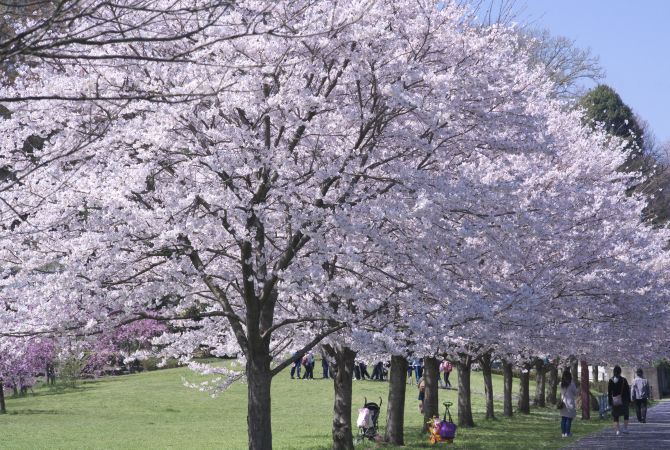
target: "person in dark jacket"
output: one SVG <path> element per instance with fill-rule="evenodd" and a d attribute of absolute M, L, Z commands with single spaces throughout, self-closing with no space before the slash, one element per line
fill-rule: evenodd
<path fill-rule="evenodd" d="M 628 434 L 629 414 L 629 405 L 631 400 L 630 395 L 630 387 L 626 378 L 621 376 L 621 369 L 619 366 L 615 366 L 613 370 L 613 377 L 609 380 L 608 387 L 608 400 L 612 410 L 612 414 L 616 436 L 619 435 L 621 431 L 625 434 Z M 623 415 L 624 423 L 623 430 L 620 431 L 619 424 L 619 418 Z"/>
<path fill-rule="evenodd" d="M 367 370 L 367 366 L 365 362 L 361 361 L 359 364 L 360 375 L 362 380 L 369 379 L 371 378 L 369 373 Z"/>
<path fill-rule="evenodd" d="M 291 379 L 294 379 L 294 376 L 297 369 L 297 378 L 300 379 L 301 377 L 301 358 L 297 357 L 295 351 L 292 355 L 295 359 L 292 365 L 290 373 Z"/>
<path fill-rule="evenodd" d="M 372 372 L 371 380 L 374 380 L 383 381 L 383 374 L 384 370 L 382 361 L 381 361 L 377 363 L 376 363 L 373 369 L 373 374 Z"/>
<path fill-rule="evenodd" d="M 323 351 L 321 354 L 321 362 L 322 366 L 323 376 L 324 380 L 329 378 L 329 365 L 328 360 L 325 353 Z"/>

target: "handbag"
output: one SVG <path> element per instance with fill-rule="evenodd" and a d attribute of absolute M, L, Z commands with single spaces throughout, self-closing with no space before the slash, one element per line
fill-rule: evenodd
<path fill-rule="evenodd" d="M 559 411 L 565 407 L 565 404 L 563 400 L 562 399 L 558 401 L 556 406 Z"/>
<path fill-rule="evenodd" d="M 615 406 L 619 406 L 623 405 L 623 395 L 622 397 L 624 387 L 623 378 L 621 381 L 621 393 L 618 395 L 613 395 L 612 398 L 612 405 Z"/>
<path fill-rule="evenodd" d="M 455 437 L 456 433 L 457 425 L 453 423 L 452 417 L 449 411 L 448 407 L 448 403 L 445 403 L 446 409 L 443 418 L 440 422 L 438 430 L 440 438 L 446 441 L 452 441 Z M 448 420 L 446 419 L 448 415 Z"/>
<path fill-rule="evenodd" d="M 439 432 L 440 438 L 447 440 L 453 440 L 455 437 L 457 425 L 452 422 L 448 422 L 445 420 L 441 420 L 439 427 Z"/>

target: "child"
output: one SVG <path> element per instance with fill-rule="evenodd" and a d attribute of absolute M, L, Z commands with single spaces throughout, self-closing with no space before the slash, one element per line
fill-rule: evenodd
<path fill-rule="evenodd" d="M 425 381 L 423 377 L 422 376 L 419 380 L 418 384 L 419 394 L 418 398 L 419 402 L 419 411 L 422 415 L 424 410 L 425 386 Z"/>

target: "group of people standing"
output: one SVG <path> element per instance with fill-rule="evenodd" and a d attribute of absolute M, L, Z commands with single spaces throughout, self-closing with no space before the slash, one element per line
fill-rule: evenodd
<path fill-rule="evenodd" d="M 382 361 L 375 363 L 372 370 L 372 374 L 369 374 L 367 362 L 356 360 L 353 369 L 353 375 L 355 380 L 364 380 L 368 379 L 372 380 L 383 381 L 388 378 L 389 364 Z M 316 362 L 313 352 L 309 352 L 300 359 L 295 352 L 293 355 L 294 360 L 290 372 L 291 379 L 314 379 L 314 369 Z M 408 360 L 408 381 L 411 385 L 415 379 L 418 386 L 423 374 L 423 359 L 418 357 Z M 335 362 L 330 360 L 322 351 L 321 356 L 321 362 L 324 379 L 335 377 L 337 369 Z M 441 380 L 444 378 L 443 388 L 451 388 L 449 376 L 453 368 L 452 364 L 448 360 L 443 360 L 440 365 Z"/>
<path fill-rule="evenodd" d="M 608 403 L 611 408 L 611 412 L 614 424 L 614 429 L 617 436 L 622 433 L 627 434 L 629 422 L 629 408 L 631 403 L 635 402 L 636 415 L 639 423 L 646 423 L 647 404 L 650 394 L 648 381 L 644 378 L 643 369 L 637 369 L 635 378 L 631 387 L 626 378 L 621 375 L 621 367 L 615 366 L 613 370 L 613 375 L 608 384 Z M 560 409 L 562 438 L 571 436 L 571 424 L 576 415 L 576 402 L 578 391 L 568 367 L 563 372 L 560 385 L 561 402 L 559 404 Z M 619 420 L 623 417 L 623 428 L 620 428 Z"/>
<path fill-rule="evenodd" d="M 291 367 L 290 374 L 291 379 L 314 379 L 314 369 L 316 362 L 313 352 L 309 352 L 300 359 L 295 352 L 293 355 L 294 360 Z M 363 380 L 367 379 L 383 381 L 388 375 L 388 367 L 381 361 L 375 364 L 371 376 L 368 371 L 366 363 L 362 361 L 356 361 L 353 370 L 353 375 L 356 380 Z M 337 366 L 335 361 L 330 360 L 323 351 L 321 354 L 322 376 L 324 379 L 335 378 L 337 371 Z"/>
<path fill-rule="evenodd" d="M 363 380 L 367 379 L 379 381 L 384 381 L 388 376 L 388 366 L 381 361 L 377 362 L 373 367 L 372 375 L 370 375 L 367 369 L 367 364 L 362 361 L 356 361 L 354 365 L 353 373 L 354 379 L 359 380 Z"/>
<path fill-rule="evenodd" d="M 297 374 L 297 379 L 314 379 L 315 356 L 314 356 L 313 352 L 309 352 L 299 359 L 296 354 L 293 354 L 294 360 L 293 364 L 292 364 L 290 373 L 291 379 L 295 379 Z M 321 356 L 321 361 L 324 379 L 330 378 L 334 378 L 336 373 L 336 366 L 334 362 L 330 363 L 323 353 Z M 303 375 L 301 376 L 302 369 L 304 369 Z"/>
<path fill-rule="evenodd" d="M 416 380 L 417 387 L 418 386 L 423 375 L 423 358 L 416 357 L 408 361 L 407 374 L 407 382 L 411 384 Z M 443 388 L 447 389 L 451 388 L 451 384 L 449 380 L 449 377 L 453 369 L 452 363 L 446 359 L 443 359 L 439 366 L 440 376 L 440 381 L 442 384 L 442 377 L 444 380 L 442 386 Z"/>

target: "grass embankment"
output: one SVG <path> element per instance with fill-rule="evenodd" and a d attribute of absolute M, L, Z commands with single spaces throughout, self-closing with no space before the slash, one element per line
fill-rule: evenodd
<path fill-rule="evenodd" d="M 9 450 L 30 449 L 242 449 L 246 448 L 246 386 L 239 383 L 216 399 L 182 386 L 182 378 L 193 380 L 197 377 L 186 368 L 180 368 L 83 382 L 77 389 L 52 389 L 44 387 L 35 390 L 35 394 L 22 398 L 7 398 L 8 415 L 0 416 L 0 448 Z M 483 380 L 480 373 L 473 373 L 472 380 L 476 429 L 458 429 L 457 439 L 450 449 L 556 449 L 585 434 L 599 430 L 610 422 L 595 419 L 585 423 L 577 419 L 573 425 L 574 438 L 561 439 L 559 420 L 556 409 L 533 409 L 530 416 L 515 415 L 513 419 L 501 418 L 502 402 L 496 402 L 498 419 L 491 421 L 484 420 Z M 333 392 L 331 383 L 321 379 L 309 380 L 291 380 L 287 372 L 273 380 L 273 428 L 274 446 L 278 449 L 329 449 Z M 407 386 L 406 443 L 408 449 L 432 448 L 420 434 L 421 418 L 417 410 L 417 386 Z M 382 433 L 385 423 L 387 382 L 354 381 L 354 422 L 365 397 L 377 400 L 381 396 L 384 400 L 380 422 Z M 440 390 L 440 402 L 447 400 L 456 402 L 456 391 Z M 502 377 L 494 376 L 494 392 L 502 394 Z M 361 446 L 374 449 L 374 444 Z"/>

